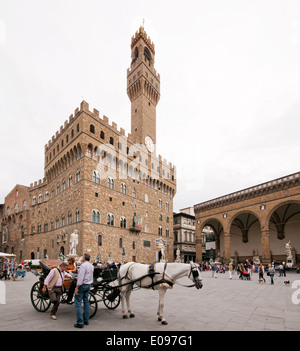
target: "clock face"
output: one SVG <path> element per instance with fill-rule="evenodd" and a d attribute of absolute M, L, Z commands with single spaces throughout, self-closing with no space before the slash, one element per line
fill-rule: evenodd
<path fill-rule="evenodd" d="M 145 139 L 145 144 L 148 150 L 148 151 L 153 152 L 154 150 L 154 143 L 152 139 L 150 138 L 152 137 L 146 136 Z"/>

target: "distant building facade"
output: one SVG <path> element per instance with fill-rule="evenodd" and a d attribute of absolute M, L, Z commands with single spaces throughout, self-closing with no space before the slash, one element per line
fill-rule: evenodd
<path fill-rule="evenodd" d="M 196 230 L 194 209 L 193 207 L 189 207 L 184 209 L 181 209 L 179 213 L 173 213 L 174 227 L 174 257 L 176 257 L 176 252 L 178 248 L 180 251 L 180 258 L 182 262 L 187 262 L 192 261 L 196 262 L 196 241 L 195 230 Z M 204 227 L 200 238 L 202 250 L 202 259 L 204 260 L 209 257 L 207 251 L 207 237 L 211 242 L 213 238 L 213 231 L 208 227 Z M 215 250 L 213 254 L 215 255 Z"/>

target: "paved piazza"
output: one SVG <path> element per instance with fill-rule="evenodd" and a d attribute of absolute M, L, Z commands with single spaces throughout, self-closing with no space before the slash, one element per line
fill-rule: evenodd
<path fill-rule="evenodd" d="M 263 284 L 258 284 L 258 274 L 253 272 L 251 281 L 240 280 L 235 273 L 230 281 L 227 273 L 217 274 L 217 278 L 211 278 L 211 272 L 202 272 L 204 287 L 200 290 L 175 285 L 173 289 L 167 291 L 165 305 L 165 317 L 169 324 L 164 327 L 156 319 L 156 314 L 158 302 L 158 295 L 156 291 L 140 289 L 132 293 L 132 309 L 136 316 L 135 318 L 124 320 L 121 315 L 121 305 L 115 310 L 108 310 L 101 301 L 96 316 L 90 320 L 90 324 L 81 329 L 87 331 L 218 331 L 273 331 L 300 330 L 300 304 L 293 303 L 292 296 L 294 296 L 294 302 L 300 300 L 300 275 L 289 271 L 286 278 L 275 276 L 275 284 L 271 286 L 269 277 L 265 276 L 267 282 Z M 0 304 L 0 331 L 56 331 L 61 330 L 78 331 L 74 326 L 76 318 L 74 305 L 60 305 L 56 321 L 50 320 L 50 309 L 44 313 L 38 312 L 33 308 L 30 298 L 30 291 L 33 284 L 37 281 L 37 277 L 28 272 L 24 280 L 10 281 L 5 282 L 6 288 L 6 304 Z M 283 280 L 299 281 L 298 288 L 293 288 L 292 285 L 286 286 Z M 183 284 L 192 284 L 189 279 L 185 278 L 179 281 Z"/>

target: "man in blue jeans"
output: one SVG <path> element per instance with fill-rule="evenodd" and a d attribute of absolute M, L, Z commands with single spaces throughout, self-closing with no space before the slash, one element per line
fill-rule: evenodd
<path fill-rule="evenodd" d="M 94 269 L 93 265 L 89 262 L 90 260 L 90 255 L 85 253 L 83 256 L 81 265 L 80 265 L 78 274 L 77 283 L 75 290 L 75 306 L 77 317 L 77 322 L 73 327 L 79 328 L 83 328 L 84 325 L 88 325 L 89 315 L 90 315 L 89 308 L 89 301 L 88 297 L 90 289 L 90 285 L 92 284 L 93 280 L 93 273 Z M 82 301 L 84 307 L 82 311 Z"/>

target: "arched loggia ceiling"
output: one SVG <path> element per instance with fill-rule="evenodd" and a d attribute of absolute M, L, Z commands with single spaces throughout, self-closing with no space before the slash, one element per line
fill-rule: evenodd
<path fill-rule="evenodd" d="M 242 241 L 245 243 L 249 242 L 248 241 L 248 234 L 250 229 L 255 223 L 259 222 L 258 218 L 254 215 L 251 213 L 241 213 L 243 214 L 239 214 L 236 218 L 234 218 L 231 225 L 236 227 L 240 229 L 242 233 Z"/>
<path fill-rule="evenodd" d="M 284 239 L 285 237 L 285 228 L 287 223 L 291 223 L 293 221 L 293 217 L 299 214 L 300 214 L 300 204 L 298 203 L 290 203 L 281 206 L 275 210 L 272 214 L 270 219 L 270 223 L 274 224 L 276 228 L 277 232 L 277 238 L 280 239 Z"/>

